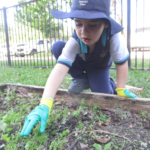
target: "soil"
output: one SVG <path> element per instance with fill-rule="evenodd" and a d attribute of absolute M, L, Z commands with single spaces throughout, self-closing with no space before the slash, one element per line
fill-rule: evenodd
<path fill-rule="evenodd" d="M 107 143 L 111 143 L 111 148 L 110 146 L 109 150 L 123 149 L 121 150 L 150 150 L 150 114 L 146 112 L 140 113 L 135 113 L 128 111 L 124 111 L 118 108 L 114 109 L 103 109 L 97 108 L 97 113 L 93 116 L 94 111 L 89 108 L 93 108 L 90 106 L 86 109 L 81 110 L 80 116 L 76 117 L 70 117 L 70 113 L 78 109 L 81 105 L 81 103 L 75 101 L 72 103 L 67 103 L 59 102 L 59 97 L 56 96 L 57 101 L 55 101 L 55 110 L 58 107 L 63 110 L 67 107 L 68 109 L 69 107 L 68 118 L 65 124 L 60 124 L 63 118 L 59 118 L 58 124 L 53 129 L 48 124 L 45 132 L 48 132 L 50 130 L 57 130 L 58 133 L 62 133 L 64 130 L 69 129 L 70 133 L 64 138 L 68 139 L 68 143 L 63 147 L 66 147 L 62 149 L 67 150 L 71 149 L 74 150 L 97 150 L 93 146 L 94 143 L 100 144 L 103 148 Z M 6 113 L 9 108 L 4 102 L 4 98 L 5 100 L 6 96 L 4 93 L 2 97 L 0 94 L 0 113 Z M 49 133 L 49 137 L 46 144 L 41 150 L 47 150 L 49 145 L 50 145 L 52 141 L 58 134 L 53 134 Z M 107 121 L 103 118 L 103 121 L 95 121 L 95 118 L 97 118 L 103 114 L 103 116 L 108 118 Z M 14 134 L 19 128 L 18 126 L 14 126 L 10 134 Z M 16 93 L 15 97 L 22 95 L 22 97 L 28 97 L 20 91 Z M 14 98 L 9 105 L 13 107 L 17 106 Z M 6 141 L 2 140 L 0 134 L 0 146 L 7 143 Z M 79 122 L 83 123 L 84 127 L 76 131 L 79 125 Z M 24 144 L 18 143 L 18 149 Z M 4 147 L 0 149 L 4 150 Z M 62 150 L 61 146 L 59 150 Z M 53 110 L 50 112 L 53 113 Z"/>

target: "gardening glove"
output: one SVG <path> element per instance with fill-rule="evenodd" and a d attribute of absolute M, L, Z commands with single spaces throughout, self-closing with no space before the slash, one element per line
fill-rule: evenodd
<path fill-rule="evenodd" d="M 23 136 L 21 137 L 29 135 L 32 129 L 37 122 L 40 121 L 40 133 L 44 133 L 46 125 L 47 119 L 50 114 L 50 113 L 53 103 L 54 100 L 53 99 L 46 98 L 42 99 L 40 105 L 35 108 L 25 119 L 24 125 L 22 130 L 20 134 L 20 136 Z"/>
<path fill-rule="evenodd" d="M 124 88 L 116 88 L 117 95 L 121 97 L 135 98 L 139 97 L 137 96 L 131 92 Z"/>

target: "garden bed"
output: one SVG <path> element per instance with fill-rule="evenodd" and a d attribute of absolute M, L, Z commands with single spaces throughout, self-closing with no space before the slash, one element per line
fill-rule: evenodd
<path fill-rule="evenodd" d="M 93 93 L 82 93 L 78 95 L 70 94 L 65 90 L 58 90 L 52 110 L 47 122 L 46 130 L 44 134 L 39 133 L 40 122 L 36 125 L 30 135 L 24 138 L 20 137 L 20 132 L 23 126 L 25 117 L 38 105 L 43 92 L 44 87 L 39 87 L 22 85 L 10 84 L 0 85 L 0 149 L 13 150 L 58 150 L 67 150 L 71 149 L 76 150 L 102 150 L 100 149 L 111 150 L 150 150 L 150 99 L 145 99 L 139 98 L 137 99 L 123 98 L 113 95 Z"/>

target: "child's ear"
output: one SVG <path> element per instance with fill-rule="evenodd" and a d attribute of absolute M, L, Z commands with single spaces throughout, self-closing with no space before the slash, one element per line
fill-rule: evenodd
<path fill-rule="evenodd" d="M 108 28 L 108 24 L 106 23 L 105 22 L 104 28 Z"/>
<path fill-rule="evenodd" d="M 108 28 L 108 22 L 105 18 L 104 21 L 104 25 L 105 23 L 104 28 Z"/>

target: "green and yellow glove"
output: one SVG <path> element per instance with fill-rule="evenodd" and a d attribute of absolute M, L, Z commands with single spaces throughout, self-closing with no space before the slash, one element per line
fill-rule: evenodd
<path fill-rule="evenodd" d="M 24 125 L 20 134 L 20 136 L 28 136 L 30 133 L 32 129 L 36 124 L 39 120 L 40 122 L 40 133 L 44 133 L 45 131 L 45 130 L 47 119 L 50 114 L 50 113 L 53 103 L 54 100 L 53 99 L 45 98 L 41 100 L 40 105 L 35 108 L 25 119 Z"/>
<path fill-rule="evenodd" d="M 135 98 L 139 97 L 137 96 L 131 92 L 124 88 L 116 88 L 117 95 L 121 97 Z"/>

